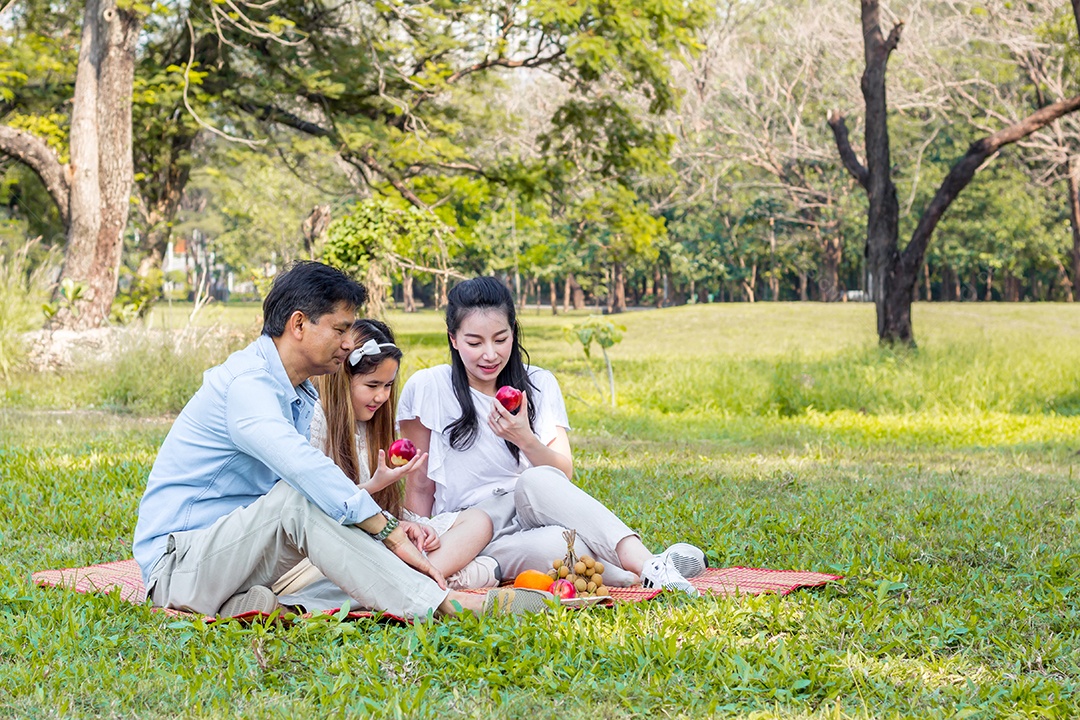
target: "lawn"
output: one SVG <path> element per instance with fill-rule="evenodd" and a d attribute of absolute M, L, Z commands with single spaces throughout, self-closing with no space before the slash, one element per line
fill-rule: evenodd
<path fill-rule="evenodd" d="M 582 319 L 529 310 L 522 318 L 533 361 L 557 372 L 568 398 L 579 483 L 608 504 L 656 548 L 681 538 L 703 546 L 713 564 L 814 570 L 844 574 L 842 583 L 781 597 L 660 599 L 648 603 L 519 619 L 466 618 L 413 627 L 315 620 L 286 627 L 177 620 L 117 600 L 31 587 L 31 571 L 126 558 L 144 480 L 177 405 L 193 390 L 203 367 L 241 339 L 199 344 L 199 352 L 141 340 L 121 360 L 55 375 L 14 377 L 0 400 L 0 715 L 21 717 L 278 716 L 649 718 L 653 717 L 1072 717 L 1080 714 L 1080 478 L 1080 308 L 1063 305 L 948 304 L 915 306 L 916 352 L 891 352 L 875 347 L 872 306 L 759 304 L 694 306 L 626 314 L 624 340 L 612 349 L 619 405 L 613 410 L 594 383 L 582 350 L 564 340 L 564 327 Z M 437 313 L 390 316 L 407 351 L 405 372 L 444 361 L 445 339 Z M 250 337 L 259 309 L 222 307 L 222 319 Z M 605 381 L 598 357 L 590 368 Z"/>

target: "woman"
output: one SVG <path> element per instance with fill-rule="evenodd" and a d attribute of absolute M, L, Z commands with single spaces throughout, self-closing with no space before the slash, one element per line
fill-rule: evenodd
<path fill-rule="evenodd" d="M 319 377 L 317 381 L 320 399 L 311 423 L 311 443 L 325 453 L 360 487 L 366 490 L 381 508 L 395 517 L 405 517 L 401 522 L 408 536 L 446 578 L 450 589 L 490 587 L 498 583 L 494 561 L 488 558 L 473 562 L 477 554 L 492 538 L 491 521 L 479 509 L 444 515 L 431 522 L 416 522 L 419 518 L 405 511 L 402 502 L 404 479 L 427 458 L 421 453 L 399 468 L 387 464 L 386 451 L 395 440 L 396 380 L 402 355 L 388 326 L 376 320 L 362 319 L 354 322 L 355 348 L 337 372 Z M 306 560 L 288 572 L 274 587 L 275 593 L 291 596 L 281 602 L 311 608 L 325 604 L 332 605 L 339 600 L 334 588 L 320 585 L 311 590 L 303 590 L 323 576 Z M 328 602 L 316 603 L 313 593 Z"/>
<path fill-rule="evenodd" d="M 511 292 L 495 278 L 483 277 L 462 282 L 450 290 L 446 315 L 451 363 L 419 371 L 407 380 L 398 411 L 401 431 L 425 456 L 406 482 L 406 508 L 421 516 L 468 509 L 481 509 L 493 520 L 493 540 L 481 553 L 496 559 L 504 576 L 512 577 L 526 569 L 542 569 L 566 553 L 565 528 L 577 530 L 578 553 L 587 551 L 608 566 L 603 575 L 607 585 L 626 586 L 640 581 L 647 587 L 677 589 L 696 596 L 698 591 L 687 580 L 707 567 L 703 552 L 682 542 L 657 555 L 647 549 L 638 536 L 609 510 L 572 483 L 573 461 L 567 432 L 569 425 L 561 391 L 552 373 L 530 365 L 522 344 Z M 523 392 L 522 406 L 513 414 L 493 399 L 499 387 L 509 385 Z"/>

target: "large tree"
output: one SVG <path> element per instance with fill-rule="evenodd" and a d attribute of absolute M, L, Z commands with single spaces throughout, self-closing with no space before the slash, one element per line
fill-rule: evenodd
<path fill-rule="evenodd" d="M 866 242 L 868 264 L 873 281 L 872 294 L 876 305 L 878 337 L 881 343 L 915 345 L 910 314 L 918 278 L 932 234 L 950 204 L 971 181 L 984 162 L 1005 147 L 1028 136 L 1059 118 L 1080 108 L 1080 95 L 1049 104 L 1017 122 L 972 143 L 965 154 L 955 162 L 922 213 L 907 245 L 901 250 L 898 243 L 900 210 L 890 154 L 889 111 L 886 90 L 886 72 L 889 59 L 901 40 L 904 23 L 897 20 L 885 34 L 879 0 L 862 0 L 861 9 L 865 68 L 862 76 L 861 87 L 865 103 L 865 166 L 858 158 L 850 142 L 844 115 L 836 110 L 828 117 L 843 164 L 865 189 L 869 199 Z M 1080 0 L 1073 0 L 1074 16 Z"/>
<path fill-rule="evenodd" d="M 131 104 L 136 45 L 146 9 L 136 4 L 119 4 L 114 0 L 86 0 L 71 106 L 66 163 L 59 152 L 40 136 L 8 124 L 0 125 L 0 152 L 33 169 L 54 201 L 66 231 L 66 248 L 61 280 L 70 280 L 69 286 L 81 288 L 58 313 L 54 322 L 66 328 L 96 327 L 108 316 L 115 292 L 124 232 L 127 224 L 132 176 L 132 145 Z"/>

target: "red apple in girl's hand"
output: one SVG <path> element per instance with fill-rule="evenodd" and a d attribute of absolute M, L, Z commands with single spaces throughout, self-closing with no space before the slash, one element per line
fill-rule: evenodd
<path fill-rule="evenodd" d="M 549 590 L 555 597 L 562 599 L 571 599 L 576 597 L 576 589 L 574 584 L 565 579 L 556 579 Z"/>
<path fill-rule="evenodd" d="M 512 414 L 516 414 L 520 407 L 522 400 L 522 392 L 511 386 L 502 386 L 496 393 L 495 398 Z"/>
<path fill-rule="evenodd" d="M 404 465 L 413 459 L 417 453 L 417 449 L 410 439 L 402 438 L 391 444 L 388 453 L 388 458 L 391 465 L 396 467 Z"/>

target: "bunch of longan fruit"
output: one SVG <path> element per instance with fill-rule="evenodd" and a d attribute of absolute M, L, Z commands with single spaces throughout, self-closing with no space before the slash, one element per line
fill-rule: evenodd
<path fill-rule="evenodd" d="M 609 588 L 604 585 L 603 577 L 604 565 L 587 555 L 583 555 L 576 559 L 571 555 L 566 558 L 562 558 L 554 560 L 548 574 L 553 580 L 564 579 L 574 585 L 577 596 L 609 596 Z"/>

